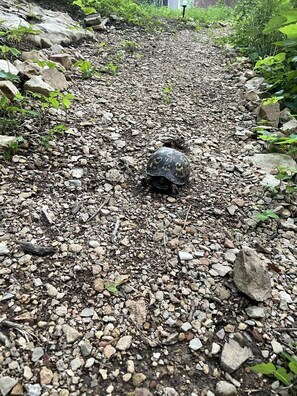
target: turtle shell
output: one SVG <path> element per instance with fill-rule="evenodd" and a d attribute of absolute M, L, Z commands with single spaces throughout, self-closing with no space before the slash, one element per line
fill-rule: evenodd
<path fill-rule="evenodd" d="M 163 147 L 154 152 L 149 159 L 146 170 L 147 175 L 154 177 L 164 177 L 172 183 L 179 185 L 183 185 L 188 181 L 190 173 L 190 165 L 188 160 L 186 156 L 181 152 L 172 148 L 167 147 Z"/>

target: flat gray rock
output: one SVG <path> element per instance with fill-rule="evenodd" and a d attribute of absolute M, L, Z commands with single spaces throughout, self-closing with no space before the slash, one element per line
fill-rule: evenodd
<path fill-rule="evenodd" d="M 18 382 L 18 380 L 14 378 L 7 376 L 2 376 L 4 377 L 0 377 L 0 391 L 2 396 L 6 396 L 11 390 Z"/>
<path fill-rule="evenodd" d="M 292 157 L 286 154 L 274 153 L 267 153 L 263 154 L 256 154 L 247 158 L 249 162 L 251 162 L 256 166 L 266 172 L 266 175 L 260 184 L 272 186 L 276 186 L 280 184 L 280 181 L 274 177 L 271 173 L 274 170 L 278 169 L 279 167 L 283 167 L 287 169 L 291 169 L 292 172 L 297 172 L 297 164 Z"/>

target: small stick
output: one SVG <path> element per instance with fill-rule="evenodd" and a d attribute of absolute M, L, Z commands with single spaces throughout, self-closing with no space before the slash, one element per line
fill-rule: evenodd
<path fill-rule="evenodd" d="M 183 225 L 182 229 L 179 234 L 177 238 L 178 240 L 180 236 L 182 231 L 184 230 L 187 224 L 188 220 L 189 213 L 192 207 L 191 205 L 190 205 L 186 214 L 186 215 Z"/>
<path fill-rule="evenodd" d="M 289 328 L 283 327 L 279 327 L 281 328 L 276 328 L 275 330 L 283 332 L 289 332 L 293 331 L 291 332 L 295 332 L 297 331 L 297 327 L 287 327 Z"/>
<path fill-rule="evenodd" d="M 2 320 L 1 322 L 0 320 L 0 325 L 2 325 L 2 324 L 7 327 L 12 328 L 21 333 L 28 343 L 29 341 L 29 336 L 33 337 L 37 339 L 39 338 L 34 334 L 32 329 L 29 327 L 28 327 L 25 329 L 23 325 L 18 323 L 13 322 L 8 320 Z"/>
<path fill-rule="evenodd" d="M 163 241 L 164 246 L 165 258 L 165 264 L 167 270 L 168 261 L 167 254 L 166 239 L 166 229 L 164 226 Z"/>
<path fill-rule="evenodd" d="M 41 209 L 41 211 L 47 222 L 51 225 L 53 224 L 53 221 L 49 214 L 48 209 L 46 206 L 43 206 Z"/>
<path fill-rule="evenodd" d="M 109 196 L 108 199 L 107 197 L 99 207 L 97 211 L 90 217 L 84 222 L 88 222 L 90 221 L 97 216 L 97 215 L 104 206 L 108 203 L 109 199 Z"/>
<path fill-rule="evenodd" d="M 117 232 L 119 228 L 120 222 L 119 218 L 117 217 L 114 229 L 112 233 L 111 240 L 112 243 L 115 243 L 117 238 Z"/>

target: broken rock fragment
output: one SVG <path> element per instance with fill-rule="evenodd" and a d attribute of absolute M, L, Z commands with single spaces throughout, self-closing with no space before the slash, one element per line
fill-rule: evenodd
<path fill-rule="evenodd" d="M 271 291 L 270 276 L 268 272 L 264 263 L 253 249 L 249 248 L 243 248 L 238 254 L 235 263 L 234 267 L 233 276 L 234 282 L 239 291 L 245 294 L 252 299 L 259 302 L 262 302 L 268 299 L 271 295 Z"/>
<path fill-rule="evenodd" d="M 241 367 L 241 366 L 245 361 L 253 356 L 252 352 L 251 352 L 250 348 L 246 347 L 242 347 L 238 342 L 233 339 L 230 339 L 229 342 L 225 343 L 222 351 L 221 360 L 221 368 L 231 374 L 232 373 Z"/>

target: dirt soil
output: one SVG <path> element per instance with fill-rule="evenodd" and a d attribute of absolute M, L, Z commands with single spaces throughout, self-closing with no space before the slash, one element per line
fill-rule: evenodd
<path fill-rule="evenodd" d="M 239 395 L 265 396 L 282 394 L 279 388 L 271 391 L 271 381 L 248 372 L 248 365 L 275 357 L 271 342 L 274 338 L 283 345 L 290 345 L 296 333 L 281 332 L 277 329 L 295 325 L 296 276 L 294 232 L 273 221 L 256 226 L 252 218 L 256 208 L 267 208 L 273 202 L 260 183 L 263 174 L 250 166 L 246 157 L 262 150 L 263 146 L 244 133 L 255 125 L 254 115 L 246 109 L 245 90 L 238 78 L 250 66 L 246 61 L 238 66 L 212 41 L 213 35 L 222 35 L 221 31 L 144 32 L 132 27 L 124 29 L 113 29 L 97 34 L 98 41 L 85 43 L 68 50 L 78 58 L 91 60 L 94 66 L 102 71 L 101 76 L 83 80 L 72 72 L 70 92 L 77 96 L 67 115 L 57 112 L 51 116 L 51 125 L 63 122 L 71 129 L 56 138 L 50 149 L 39 147 L 32 141 L 29 149 L 22 150 L 9 161 L 1 160 L 2 181 L 1 240 L 5 242 L 10 252 L 10 256 L 2 256 L 0 289 L 5 297 L 0 303 L 1 314 L 9 321 L 24 325 L 27 333 L 6 323 L 0 329 L 10 339 L 11 349 L 0 346 L 0 357 L 5 375 L 18 378 L 22 385 L 42 384 L 42 395 L 149 395 L 212 396 L 220 379 L 235 384 Z M 190 182 L 175 196 L 161 195 L 142 185 L 148 158 L 159 146 L 181 140 L 191 164 Z M 237 291 L 232 279 L 232 269 L 236 254 L 243 244 L 269 253 L 265 256 L 280 267 L 280 273 L 270 270 L 273 290 L 271 299 L 258 304 Z M 250 349 L 253 356 L 231 375 L 221 367 L 221 349 L 231 337 Z M 42 258 L 21 251 L 19 240 L 56 248 L 54 254 Z M 244 309 L 257 304 L 265 310 L 265 318 L 250 318 Z M 291 293 L 292 300 L 284 310 L 279 309 L 280 291 Z M 297 205 L 286 203 L 281 197 L 276 202 L 294 213 Z M 179 252 L 189 253 L 192 259 L 180 260 Z M 51 378 L 48 383 L 40 378 L 47 373 Z M 202 343 L 197 349 L 192 340 Z"/>

